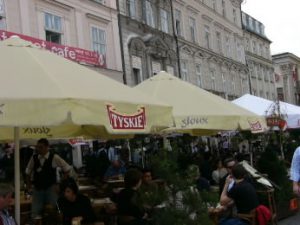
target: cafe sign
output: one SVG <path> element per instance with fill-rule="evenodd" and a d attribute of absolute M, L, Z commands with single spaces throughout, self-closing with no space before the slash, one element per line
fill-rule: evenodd
<path fill-rule="evenodd" d="M 0 30 L 0 41 L 10 38 L 12 36 L 17 36 L 24 40 L 28 41 L 35 45 L 39 47 L 50 51 L 56 54 L 65 58 L 76 62 L 99 67 L 104 68 L 106 68 L 106 63 L 105 56 L 96 52 L 74 47 L 66 46 L 54 43 L 28 36 L 16 33 Z"/>
<path fill-rule="evenodd" d="M 145 107 L 139 107 L 136 113 L 129 115 L 118 112 L 114 106 L 109 104 L 108 106 L 107 104 L 107 110 L 111 127 L 115 130 L 141 130 L 145 129 L 146 124 L 146 120 Z"/>

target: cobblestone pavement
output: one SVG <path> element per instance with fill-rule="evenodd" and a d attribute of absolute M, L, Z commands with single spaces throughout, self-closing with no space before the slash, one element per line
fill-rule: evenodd
<path fill-rule="evenodd" d="M 298 213 L 293 216 L 292 216 L 278 222 L 280 223 L 277 224 L 282 225 L 300 225 L 300 212 L 298 212 Z"/>

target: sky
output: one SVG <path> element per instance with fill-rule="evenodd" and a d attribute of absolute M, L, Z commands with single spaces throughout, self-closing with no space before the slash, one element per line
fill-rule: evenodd
<path fill-rule="evenodd" d="M 300 57 L 300 0 L 284 0 L 286 1 L 278 0 L 245 0 L 242 4 L 242 10 L 265 25 L 265 33 L 268 38 L 272 41 L 271 48 L 271 55 L 279 53 L 288 52 L 292 53 L 299 57 Z"/>

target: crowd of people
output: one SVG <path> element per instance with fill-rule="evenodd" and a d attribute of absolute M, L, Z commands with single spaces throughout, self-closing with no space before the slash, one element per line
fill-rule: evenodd
<path fill-rule="evenodd" d="M 239 162 L 244 157 L 239 157 L 239 153 L 247 152 L 246 146 L 242 143 L 237 153 L 230 150 L 227 138 L 221 137 L 220 142 L 210 141 L 210 143 L 201 141 L 195 139 L 189 142 L 185 142 L 180 139 L 170 139 L 171 147 L 178 150 L 179 156 L 179 168 L 186 169 L 192 175 L 197 191 L 210 191 L 212 185 L 219 187 L 220 205 L 216 210 L 225 216 L 220 218 L 219 225 L 246 224 L 245 219 L 228 217 L 225 212 L 234 205 L 238 214 L 248 214 L 261 207 L 252 181 L 247 172 Z M 161 144 L 160 140 L 146 142 L 144 147 L 140 146 L 143 152 L 139 160 L 133 162 L 134 154 L 129 153 L 128 145 L 115 146 L 112 142 L 100 143 L 96 149 L 85 155 L 87 165 L 95 159 L 95 164 L 86 170 L 86 175 L 101 183 L 117 179 L 124 180 L 124 186 L 114 196 L 110 196 L 116 206 L 119 225 L 128 225 L 151 224 L 151 218 L 155 205 L 148 204 L 142 196 L 154 196 L 162 187 L 153 182 L 151 169 L 141 169 L 145 168 L 151 168 L 151 162 L 147 157 L 152 154 L 156 154 Z M 103 224 L 93 210 L 92 203 L 89 197 L 80 193 L 76 177 L 72 175 L 73 167 L 57 154 L 50 151 L 48 139 L 41 139 L 37 141 L 34 153 L 30 158 L 25 170 L 26 178 L 26 191 L 32 195 L 31 217 L 33 225 L 42 219 L 46 206 L 61 214 L 61 223 L 65 225 L 76 224 Z M 7 210 L 13 191 L 7 186 L 0 186 L 0 202 L 5 202 L 1 215 L 2 221 L 7 221 L 6 216 L 10 218 Z M 299 195 L 299 190 L 298 157 L 299 147 L 295 152 L 292 165 L 291 178 L 294 182 L 293 189 L 295 193 Z M 11 159 L 13 152 L 6 150 L 4 160 Z M 213 146 L 219 148 L 217 156 L 213 155 Z M 57 168 L 61 171 L 61 176 L 58 181 Z M 164 203 L 157 201 L 156 205 Z M 96 169 L 96 172 L 91 169 Z"/>

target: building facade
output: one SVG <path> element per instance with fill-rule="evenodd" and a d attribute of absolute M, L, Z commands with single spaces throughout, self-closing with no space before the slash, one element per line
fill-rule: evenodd
<path fill-rule="evenodd" d="M 277 54 L 272 56 L 275 73 L 275 78 L 278 97 L 279 100 L 287 102 L 293 104 L 300 105 L 300 80 L 298 74 L 298 69 L 300 65 L 300 58 L 295 55 L 291 53 L 283 53 Z"/>
<path fill-rule="evenodd" d="M 175 33 L 178 40 L 181 77 L 185 80 L 216 94 L 230 100 L 240 96 L 245 93 L 249 92 L 248 78 L 247 75 L 248 70 L 246 65 L 243 41 L 243 34 L 241 20 L 241 0 L 199 0 L 195 1 L 185 0 L 173 0 L 173 7 Z"/>
<path fill-rule="evenodd" d="M 277 98 L 276 93 L 274 74 L 274 70 L 272 62 L 272 58 L 270 52 L 270 47 L 271 41 L 266 37 L 263 24 L 247 14 L 242 11 L 242 22 L 244 34 L 244 43 L 246 62 L 249 69 L 249 84 L 250 88 L 249 93 L 253 94 L 253 95 L 272 100 L 273 101 Z"/>
<path fill-rule="evenodd" d="M 54 44 L 78 48 L 92 52 L 97 52 L 105 62 L 102 66 L 86 65 L 90 68 L 98 71 L 118 81 L 123 82 L 122 69 L 122 62 L 120 52 L 120 45 L 118 23 L 118 15 L 117 6 L 115 0 L 25 0 L 0 0 L 0 30 L 25 35 L 34 38 L 47 41 Z"/>
<path fill-rule="evenodd" d="M 133 86 L 163 70 L 177 76 L 178 71 L 176 45 L 174 36 L 174 32 L 172 22 L 172 11 L 171 4 L 172 0 L 118 0 L 119 12 L 119 21 L 123 60 L 124 80 L 127 85 Z"/>

